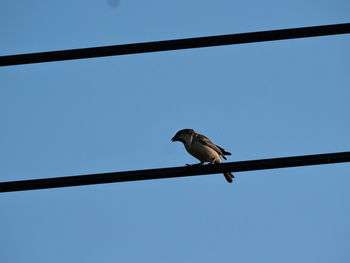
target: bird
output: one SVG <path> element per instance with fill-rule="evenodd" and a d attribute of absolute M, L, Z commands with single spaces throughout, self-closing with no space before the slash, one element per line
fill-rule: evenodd
<path fill-rule="evenodd" d="M 196 133 L 193 129 L 183 129 L 178 131 L 175 135 L 171 140 L 172 142 L 179 141 L 183 143 L 187 152 L 199 160 L 201 163 L 193 165 L 201 165 L 205 163 L 205 162 L 209 162 L 209 164 L 214 164 L 223 163 L 222 158 L 226 160 L 225 155 L 231 155 L 231 153 L 226 151 L 222 148 L 214 143 L 204 135 Z M 224 175 L 228 183 L 232 183 L 232 179 L 235 178 L 233 174 L 229 172 L 225 172 Z"/>

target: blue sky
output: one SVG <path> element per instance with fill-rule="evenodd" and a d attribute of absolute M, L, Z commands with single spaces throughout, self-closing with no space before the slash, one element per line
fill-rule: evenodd
<path fill-rule="evenodd" d="M 180 143 L 171 143 L 170 139 L 179 129 L 192 127 L 232 153 L 230 161 L 343 151 L 349 151 L 350 73 L 350 35 L 324 37 L 115 57 L 37 64 L 0 68 L 0 118 L 2 122 L 0 133 L 0 180 L 4 181 L 175 166 L 197 162 L 188 155 Z M 330 165 L 237 173 L 233 184 L 227 184 L 222 175 L 217 175 L 32 191 L 2 194 L 0 199 L 1 219 L 0 251 L 3 262 L 233 262 L 349 262 L 350 224 L 349 164 Z M 1 0 L 0 5 L 0 54 L 4 55 L 232 33 L 350 22 L 350 2 L 342 0 L 292 1 L 73 1 L 19 1 Z"/>

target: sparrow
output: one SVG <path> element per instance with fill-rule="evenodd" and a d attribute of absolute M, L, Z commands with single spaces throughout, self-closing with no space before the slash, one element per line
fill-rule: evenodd
<path fill-rule="evenodd" d="M 172 142 L 179 141 L 183 143 L 188 153 L 189 153 L 200 161 L 200 163 L 194 165 L 201 165 L 208 162 L 212 164 L 222 163 L 221 157 L 226 160 L 225 155 L 231 155 L 231 153 L 226 151 L 222 148 L 220 146 L 216 145 L 209 139 L 205 136 L 197 133 L 192 129 L 183 129 L 178 131 L 175 135 L 171 140 Z M 224 175 L 226 179 L 229 183 L 232 183 L 232 179 L 234 178 L 233 174 L 229 172 L 225 172 Z"/>

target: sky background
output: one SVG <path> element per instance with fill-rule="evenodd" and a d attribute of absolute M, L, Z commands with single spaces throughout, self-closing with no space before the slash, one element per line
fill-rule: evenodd
<path fill-rule="evenodd" d="M 182 143 L 171 143 L 170 139 L 179 129 L 192 128 L 232 153 L 227 161 L 234 161 L 344 151 L 350 150 L 350 73 L 350 35 L 333 36 L 113 57 L 7 67 L 0 68 L 0 181 L 6 181 L 176 166 L 198 162 L 186 153 Z M 181 178 L 8 193 L 0 195 L 0 245 L 1 263 L 30 262 L 243 262 L 350 262 L 350 164 L 327 165 L 236 173 L 235 183 L 227 184 L 222 174 Z M 149 41 L 350 22 L 350 2 L 346 0 L 238 1 L 83 1 L 1 0 L 0 5 L 0 55 L 6 55 Z"/>

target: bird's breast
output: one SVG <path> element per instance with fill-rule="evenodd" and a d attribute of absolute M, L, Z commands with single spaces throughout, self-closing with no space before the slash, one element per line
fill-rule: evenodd
<path fill-rule="evenodd" d="M 194 142 L 189 146 L 191 147 L 186 147 L 187 151 L 193 156 L 203 162 L 211 162 L 214 160 L 215 163 L 221 163 L 222 161 L 218 153 L 214 150 L 208 146 L 205 145 L 199 142 Z"/>

